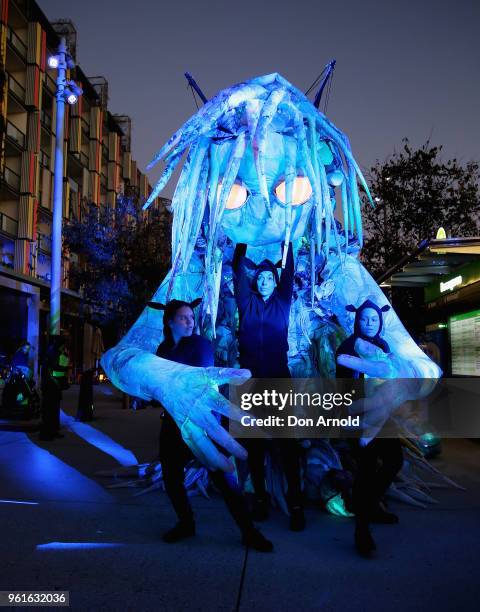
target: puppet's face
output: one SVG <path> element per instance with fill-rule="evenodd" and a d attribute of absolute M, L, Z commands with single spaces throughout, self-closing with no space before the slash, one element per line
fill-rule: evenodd
<path fill-rule="evenodd" d="M 273 273 L 269 271 L 263 271 L 258 274 L 257 281 L 257 286 L 258 292 L 263 299 L 266 300 L 271 296 L 276 286 L 276 282 Z"/>
<path fill-rule="evenodd" d="M 380 325 L 380 321 L 379 316 L 376 310 L 372 308 L 364 308 L 361 312 L 359 318 L 359 327 L 360 333 L 364 336 L 371 338 L 375 337 L 379 331 Z"/>
<path fill-rule="evenodd" d="M 247 147 L 239 171 L 236 182 L 229 195 L 222 222 L 222 228 L 230 239 L 235 243 L 245 243 L 251 246 L 258 246 L 281 242 L 285 236 L 286 219 L 285 160 L 284 141 L 291 136 L 283 136 L 273 131 L 268 134 L 265 161 L 265 169 L 272 213 L 269 218 L 260 189 L 251 143 Z M 312 188 L 308 178 L 298 171 L 294 184 L 292 206 L 291 241 L 305 236 L 313 205 Z M 332 157 L 327 146 L 324 155 Z"/>

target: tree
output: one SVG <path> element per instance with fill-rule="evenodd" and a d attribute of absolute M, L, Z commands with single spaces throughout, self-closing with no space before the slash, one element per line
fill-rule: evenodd
<path fill-rule="evenodd" d="M 379 163 L 371 169 L 369 183 L 376 202 L 375 209 L 365 202 L 363 216 L 366 238 L 362 256 L 372 274 L 377 275 L 391 267 L 403 256 L 413 251 L 422 240 L 434 238 L 439 227 L 444 227 L 450 236 L 478 236 L 480 214 L 479 165 L 473 161 L 461 166 L 456 159 L 441 161 L 441 147 L 432 147 L 428 141 L 419 150 L 412 149 L 407 138 L 403 140 L 403 149 L 393 154 L 384 164 Z"/>
<path fill-rule="evenodd" d="M 131 324 L 144 307 L 168 271 L 170 263 L 170 216 L 166 208 L 152 208 L 146 213 L 142 211 L 136 192 L 130 191 L 117 199 L 115 208 L 86 204 L 83 208 L 81 219 L 71 221 L 65 229 L 64 236 L 66 249 L 79 255 L 79 262 L 70 268 L 70 280 L 80 291 L 85 305 L 89 306 L 93 317 L 100 326 L 115 329 L 117 336 L 122 334 Z"/>
<path fill-rule="evenodd" d="M 366 238 L 362 253 L 362 259 L 371 273 L 376 277 L 394 265 L 404 256 L 413 252 L 422 240 L 434 238 L 438 229 L 443 226 L 449 236 L 477 236 L 480 229 L 480 217 L 479 164 L 470 161 L 463 166 L 455 159 L 445 161 L 441 160 L 441 147 L 432 146 L 428 141 L 419 149 L 412 148 L 408 140 L 404 138 L 402 150 L 393 154 L 384 164 L 379 163 L 371 169 L 369 179 L 372 193 L 376 203 L 375 208 L 364 201 L 363 218 Z M 423 292 L 412 290 L 392 288 L 392 298 L 396 309 L 414 333 L 421 324 L 417 310 L 423 302 Z"/>

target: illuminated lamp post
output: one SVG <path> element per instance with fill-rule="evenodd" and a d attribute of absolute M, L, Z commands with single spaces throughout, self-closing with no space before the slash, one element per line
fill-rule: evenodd
<path fill-rule="evenodd" d="M 65 102 L 71 105 L 76 104 L 82 91 L 75 82 L 66 80 L 66 70 L 74 67 L 73 60 L 67 51 L 65 38 L 61 37 L 57 55 L 49 57 L 48 62 L 49 67 L 57 70 L 56 89 L 56 136 L 54 172 L 53 207 L 52 238 L 51 272 L 50 309 L 50 335 L 60 335 L 61 289 L 62 285 L 61 270 L 62 240 L 63 190 L 64 166 L 63 148 L 64 144 L 64 122 Z"/>

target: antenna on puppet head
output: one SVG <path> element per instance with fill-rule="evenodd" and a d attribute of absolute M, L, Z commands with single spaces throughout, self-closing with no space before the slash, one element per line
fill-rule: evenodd
<path fill-rule="evenodd" d="M 189 72 L 185 72 L 184 74 L 192 91 L 193 96 L 198 110 L 198 105 L 195 97 L 195 93 L 193 92 L 196 92 L 204 104 L 208 101 L 206 97 L 198 85 L 195 80 Z"/>
<path fill-rule="evenodd" d="M 318 84 L 318 88 L 313 104 L 317 109 L 319 109 L 321 98 L 327 84 L 330 80 L 330 88 L 331 86 L 331 78 L 336 64 L 336 60 L 334 59 L 327 64 L 322 72 L 315 80 L 309 88 L 305 93 L 307 96 Z M 327 96 L 326 104 L 328 104 L 328 98 Z"/>

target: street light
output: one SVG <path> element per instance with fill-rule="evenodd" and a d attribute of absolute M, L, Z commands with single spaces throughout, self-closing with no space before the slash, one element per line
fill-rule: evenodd
<path fill-rule="evenodd" d="M 57 69 L 59 65 L 59 60 L 58 56 L 50 56 L 48 59 L 48 64 L 49 68 L 53 69 Z"/>
<path fill-rule="evenodd" d="M 68 104 L 73 105 L 77 103 L 78 99 L 77 95 L 73 93 L 69 93 L 67 96 L 66 100 Z"/>
<path fill-rule="evenodd" d="M 61 36 L 58 52 L 47 60 L 50 68 L 57 69 L 56 90 L 56 133 L 54 175 L 52 236 L 50 309 L 50 334 L 59 335 L 60 331 L 61 288 L 62 284 L 61 271 L 62 236 L 63 192 L 64 164 L 63 154 L 64 126 L 64 117 L 65 101 L 69 104 L 75 104 L 82 93 L 81 89 L 75 82 L 66 80 L 66 68 L 70 69 L 76 66 L 67 51 L 65 38 Z"/>
<path fill-rule="evenodd" d="M 66 85 L 64 91 L 64 95 L 66 100 L 68 104 L 73 105 L 77 103 L 79 98 L 83 92 L 81 88 L 73 81 L 66 81 Z"/>

